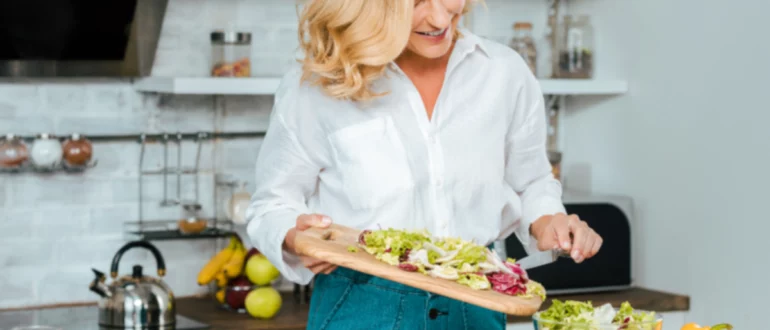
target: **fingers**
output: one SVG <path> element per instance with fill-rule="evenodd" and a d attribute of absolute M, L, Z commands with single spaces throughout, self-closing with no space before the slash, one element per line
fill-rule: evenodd
<path fill-rule="evenodd" d="M 324 261 L 309 257 L 302 256 L 300 259 L 302 260 L 304 266 L 308 268 L 313 268 L 325 263 Z"/>
<path fill-rule="evenodd" d="M 570 217 L 562 214 L 557 214 L 559 215 L 555 215 L 553 228 L 559 247 L 563 250 L 568 251 L 572 248 L 572 244 L 570 236 Z"/>
<path fill-rule="evenodd" d="M 302 257 L 303 265 L 309 269 L 315 274 L 323 273 L 328 274 L 337 268 L 337 266 L 333 264 L 328 263 L 324 261 L 312 258 L 306 257 Z"/>
<path fill-rule="evenodd" d="M 331 218 L 327 216 L 319 214 L 302 214 L 297 219 L 296 228 L 299 230 L 305 230 L 312 227 L 325 228 L 329 226 L 332 222 Z"/>
<path fill-rule="evenodd" d="M 603 243 L 603 239 L 597 234 L 593 244 L 588 254 L 587 258 L 590 258 L 596 255 L 600 249 Z"/>
<path fill-rule="evenodd" d="M 582 262 L 585 258 L 584 253 L 589 249 L 588 244 L 593 242 L 592 238 L 589 243 L 589 237 L 592 231 L 584 222 L 581 221 L 577 224 L 571 225 L 571 230 L 573 234 L 573 246 L 570 252 L 571 257 L 578 263 Z"/>
<path fill-rule="evenodd" d="M 330 264 L 329 263 L 329 267 L 324 270 L 323 269 L 320 273 L 326 274 L 327 275 L 334 271 L 337 267 L 336 265 Z"/>
<path fill-rule="evenodd" d="M 315 274 L 323 273 L 333 266 L 327 263 L 324 263 L 308 268 Z"/>

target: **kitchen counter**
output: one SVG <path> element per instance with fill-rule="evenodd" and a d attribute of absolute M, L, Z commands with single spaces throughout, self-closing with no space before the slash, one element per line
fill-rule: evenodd
<path fill-rule="evenodd" d="M 283 294 L 284 303 L 279 313 L 271 320 L 257 320 L 245 314 L 237 314 L 216 308 L 209 298 L 180 298 L 177 303 L 179 314 L 211 325 L 211 330 L 225 330 L 235 329 L 252 330 L 273 329 L 296 330 L 305 329 L 309 308 L 306 304 L 301 305 L 294 302 L 292 294 Z M 629 301 L 634 308 L 663 312 L 689 311 L 689 297 L 685 296 L 638 288 L 615 292 L 576 294 L 570 295 L 556 295 L 548 297 L 547 302 L 543 304 L 542 309 L 548 308 L 551 299 L 590 301 L 596 306 L 606 303 L 610 303 L 617 307 L 624 301 Z M 531 322 L 531 317 L 517 317 L 509 316 L 508 323 L 526 323 Z"/>
<path fill-rule="evenodd" d="M 243 314 L 227 311 L 217 307 L 214 301 L 210 297 L 204 298 L 177 298 L 177 304 L 178 314 L 185 316 L 190 318 L 211 325 L 210 330 L 230 330 L 234 329 L 245 330 L 279 329 L 286 330 L 304 330 L 308 319 L 309 305 L 296 303 L 292 293 L 282 293 L 282 297 L 283 303 L 281 309 L 272 320 L 264 320 L 256 319 L 247 314 Z"/>

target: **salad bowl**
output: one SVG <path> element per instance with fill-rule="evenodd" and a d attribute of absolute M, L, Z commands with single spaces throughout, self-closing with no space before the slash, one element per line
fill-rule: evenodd
<path fill-rule="evenodd" d="M 634 309 L 625 301 L 620 308 L 613 308 L 609 303 L 595 308 L 588 302 L 578 302 L 572 301 L 562 302 L 554 299 L 552 306 L 545 311 L 538 312 L 533 315 L 534 330 L 662 330 L 663 319 L 660 314 L 650 311 Z"/>

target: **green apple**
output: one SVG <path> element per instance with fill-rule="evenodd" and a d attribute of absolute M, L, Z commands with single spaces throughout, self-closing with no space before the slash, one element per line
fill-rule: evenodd
<path fill-rule="evenodd" d="M 282 303 L 282 299 L 278 291 L 271 287 L 264 287 L 252 290 L 246 297 L 245 302 L 245 306 L 248 313 L 253 317 L 263 319 L 270 319 L 280 310 Z"/>
<path fill-rule="evenodd" d="M 266 285 L 270 283 L 277 278 L 281 274 L 278 270 L 267 258 L 262 255 L 255 255 L 247 260 L 245 271 L 246 275 L 251 282 L 259 286 Z"/>

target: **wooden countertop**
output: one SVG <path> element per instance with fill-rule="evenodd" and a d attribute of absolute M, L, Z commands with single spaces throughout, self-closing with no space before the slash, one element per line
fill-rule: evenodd
<path fill-rule="evenodd" d="M 283 303 L 278 313 L 275 317 L 269 320 L 262 320 L 254 318 L 247 314 L 242 314 L 225 310 L 218 307 L 211 297 L 201 298 L 177 298 L 177 314 L 211 325 L 210 330 L 256 330 L 271 329 L 294 330 L 304 330 L 308 319 L 309 305 L 296 303 L 292 293 L 281 293 L 282 297 Z"/>
<path fill-rule="evenodd" d="M 308 316 L 309 305 L 296 303 L 291 293 L 283 293 L 283 306 L 277 315 L 271 320 L 261 320 L 255 319 L 246 314 L 240 314 L 219 309 L 210 298 L 178 298 L 177 303 L 178 313 L 185 316 L 211 325 L 211 330 L 229 330 L 233 329 L 252 330 L 272 329 L 295 330 L 305 329 Z M 596 306 L 606 303 L 610 303 L 617 308 L 624 301 L 629 301 L 634 308 L 660 312 L 689 311 L 690 297 L 639 288 L 633 288 L 625 291 L 550 296 L 541 309 L 546 309 L 550 304 L 551 299 L 590 301 Z M 531 318 L 509 316 L 508 323 L 514 323 L 531 322 Z"/>

